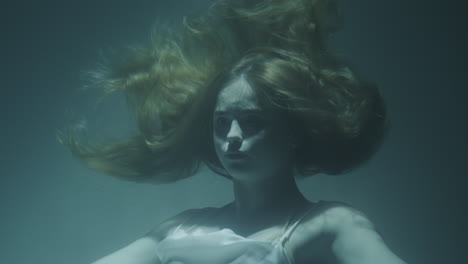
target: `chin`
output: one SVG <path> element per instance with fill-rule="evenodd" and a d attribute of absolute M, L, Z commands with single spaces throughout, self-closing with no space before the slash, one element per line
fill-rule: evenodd
<path fill-rule="evenodd" d="M 281 175 L 283 175 L 286 173 L 277 173 L 280 172 L 285 172 L 284 168 L 274 165 L 283 164 L 279 161 L 262 162 L 246 159 L 240 159 L 238 160 L 223 160 L 223 166 L 232 178 L 239 181 L 255 181 L 264 180 Z"/>
<path fill-rule="evenodd" d="M 224 166 L 226 170 L 233 179 L 241 181 L 250 181 L 256 178 L 259 176 L 251 167 L 244 163 L 236 162 L 230 162 Z"/>
<path fill-rule="evenodd" d="M 265 180 L 271 176 L 271 174 L 267 174 L 263 172 L 249 168 L 241 167 L 236 167 L 230 166 L 232 167 L 227 168 L 227 170 L 229 174 L 232 178 L 233 180 L 245 182 L 253 182 L 261 180 Z"/>

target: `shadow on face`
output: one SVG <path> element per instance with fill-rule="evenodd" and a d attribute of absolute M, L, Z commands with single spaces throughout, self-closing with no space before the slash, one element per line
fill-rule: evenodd
<path fill-rule="evenodd" d="M 215 150 L 219 160 L 228 173 L 235 179 L 245 181 L 255 181 L 275 177 L 279 177 L 285 174 L 292 174 L 293 164 L 293 152 L 291 148 L 291 131 L 288 127 L 286 116 L 261 100 L 255 90 L 244 77 L 240 76 L 222 89 L 218 95 L 213 116 L 213 137 Z"/>

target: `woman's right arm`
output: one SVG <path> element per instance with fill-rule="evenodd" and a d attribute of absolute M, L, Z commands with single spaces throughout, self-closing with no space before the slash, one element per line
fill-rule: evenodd
<path fill-rule="evenodd" d="M 156 253 L 157 241 L 151 237 L 146 236 L 137 240 L 125 247 L 117 251 L 94 262 L 91 264 L 155 264 L 160 264 L 159 258 Z"/>
<path fill-rule="evenodd" d="M 161 263 L 157 255 L 156 250 L 159 242 L 166 237 L 168 233 L 191 217 L 196 210 L 187 210 L 169 219 L 158 225 L 152 230 L 144 236 L 125 247 L 92 263 L 93 264 L 159 264 Z"/>

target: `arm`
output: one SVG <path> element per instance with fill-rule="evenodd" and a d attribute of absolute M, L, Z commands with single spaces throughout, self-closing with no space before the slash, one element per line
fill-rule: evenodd
<path fill-rule="evenodd" d="M 361 213 L 356 210 L 349 207 L 341 206 L 329 210 L 325 216 L 325 222 L 329 229 L 333 235 L 332 248 L 333 253 L 340 264 L 406 264 L 388 248 L 379 234 L 375 230 L 372 223 Z"/>
<path fill-rule="evenodd" d="M 155 250 L 157 245 L 157 241 L 150 237 L 145 236 L 145 237 L 139 239 L 125 247 L 117 251 L 94 262 L 91 264 L 159 264 L 160 262 Z"/>
<path fill-rule="evenodd" d="M 159 264 L 161 263 L 156 253 L 156 249 L 160 240 L 165 238 L 168 232 L 190 218 L 196 210 L 188 210 L 178 215 L 171 218 L 158 225 L 146 235 L 123 248 L 92 263 L 93 264 Z"/>

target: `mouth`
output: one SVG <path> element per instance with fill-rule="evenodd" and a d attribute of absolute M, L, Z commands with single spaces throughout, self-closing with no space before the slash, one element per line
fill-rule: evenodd
<path fill-rule="evenodd" d="M 228 152 L 224 155 L 229 159 L 234 160 L 239 160 L 243 159 L 247 157 L 248 156 L 244 153 L 236 151 L 237 152 Z"/>

